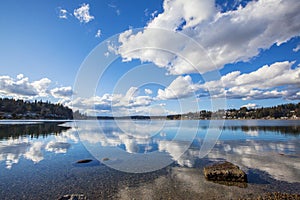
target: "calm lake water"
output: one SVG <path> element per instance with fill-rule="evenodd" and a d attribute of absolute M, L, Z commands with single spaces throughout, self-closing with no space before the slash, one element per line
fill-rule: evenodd
<path fill-rule="evenodd" d="M 267 121 L 259 120 L 209 121 L 110 121 L 106 121 L 48 122 L 36 121 L 0 121 L 0 193 L 1 199 L 57 199 L 67 194 L 83 194 L 89 199 L 225 199 L 254 198 L 265 193 L 275 191 L 294 193 L 300 193 L 300 121 L 280 120 Z M 225 160 L 234 163 L 246 172 L 248 176 L 248 184 L 244 187 L 223 185 L 206 181 L 203 174 L 203 167 L 212 163 Z M 92 159 L 89 163 L 76 163 L 83 159 Z"/>

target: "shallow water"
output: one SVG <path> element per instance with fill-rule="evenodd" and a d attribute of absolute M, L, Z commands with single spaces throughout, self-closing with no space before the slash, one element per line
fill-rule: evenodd
<path fill-rule="evenodd" d="M 207 121 L 124 121 L 81 121 L 64 123 L 60 122 L 11 122 L 0 123 L 0 191 L 1 199 L 56 199 L 66 194 L 83 194 L 90 199 L 146 199 L 207 199 L 221 198 L 226 199 L 249 198 L 272 191 L 279 191 L 293 193 L 300 193 L 300 121 L 278 120 L 269 121 L 261 120 Z M 224 159 L 237 165 L 247 173 L 249 181 L 246 187 L 228 186 L 206 181 L 202 172 L 204 166 Z M 93 162 L 80 164 L 75 161 L 92 158 Z"/>

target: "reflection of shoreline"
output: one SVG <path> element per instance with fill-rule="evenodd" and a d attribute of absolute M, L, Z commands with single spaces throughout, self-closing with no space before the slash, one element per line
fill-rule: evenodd
<path fill-rule="evenodd" d="M 44 158 L 43 152 L 45 151 L 57 153 L 66 153 L 71 146 L 68 141 L 72 140 L 76 142 L 77 138 L 73 136 L 73 134 L 67 131 L 71 127 L 58 126 L 63 123 L 62 121 L 58 122 L 50 121 L 43 123 L 30 123 L 4 124 L 0 124 L 0 162 L 5 160 L 5 165 L 7 169 L 12 169 L 13 164 L 17 164 L 22 157 L 35 163 L 41 162 Z M 54 138 L 49 142 L 44 139 L 50 136 Z"/>
<path fill-rule="evenodd" d="M 293 118 L 287 118 L 283 119 L 277 118 L 279 119 L 265 118 L 239 118 L 232 118 L 234 119 L 226 118 L 199 118 L 187 118 L 177 117 L 177 114 L 176 117 L 160 116 L 123 116 L 119 117 L 103 116 L 92 117 L 88 117 L 85 119 L 81 119 L 84 120 L 172 120 L 176 121 L 185 120 L 183 121 L 189 120 L 208 121 L 214 120 L 235 121 L 254 121 L 258 120 L 267 121 L 300 121 L 300 118 L 295 119 Z"/>
<path fill-rule="evenodd" d="M 81 123 L 67 123 L 61 126 L 57 123 L 5 125 L 0 125 L 0 136 L 6 133 L 4 140 L 0 145 L 0 160 L 4 160 L 13 163 L 17 163 L 19 158 L 23 157 L 37 163 L 43 159 L 43 150 L 55 153 L 66 153 L 72 143 L 76 143 L 80 140 L 92 146 L 107 148 L 117 148 L 127 152 L 131 156 L 156 152 L 156 151 L 169 157 L 181 166 L 194 167 L 199 156 L 201 145 L 203 141 L 202 134 L 197 135 L 189 149 L 189 145 L 185 140 L 195 130 L 204 131 L 210 127 L 203 123 L 198 126 L 193 126 L 188 122 L 181 124 L 169 121 L 163 129 L 160 129 L 162 123 L 155 123 L 146 128 L 147 123 L 138 122 L 135 126 L 125 123 L 122 125 L 122 129 L 117 128 L 116 124 L 104 122 L 99 125 L 103 128 L 99 131 L 98 126 L 94 126 L 86 121 L 81 121 Z M 268 140 L 259 141 L 260 130 L 269 131 L 271 133 L 285 131 L 295 127 L 281 126 L 270 126 L 273 124 L 266 124 L 269 126 L 256 127 L 252 124 L 245 125 L 245 121 L 238 123 L 226 124 L 222 129 L 228 130 L 233 136 L 240 132 L 253 136 L 259 137 L 254 140 L 248 139 L 243 142 L 237 138 L 230 140 L 218 141 L 213 150 L 209 153 L 208 157 L 214 159 L 224 159 L 248 168 L 259 168 L 280 180 L 300 181 L 300 175 L 284 173 L 280 170 L 282 165 L 290 172 L 296 171 L 300 166 L 297 162 L 299 157 L 293 155 L 299 151 L 299 142 L 295 139 L 285 141 L 281 140 L 276 140 L 277 136 L 274 134 L 274 141 Z M 174 133 L 179 126 L 183 126 L 185 136 L 174 140 Z M 110 155 L 109 157 L 112 161 L 116 155 Z M 219 128 L 216 123 L 214 128 Z M 297 128 L 295 134 L 299 134 Z M 77 136 L 78 131 L 82 133 Z M 272 166 L 270 170 L 267 165 Z M 6 125 L 8 129 L 3 129 Z M 44 138 L 49 137 L 45 141 Z"/>
<path fill-rule="evenodd" d="M 172 122 L 172 121 L 176 122 L 185 121 L 196 121 L 200 122 L 198 128 L 203 129 L 207 129 L 211 127 L 218 128 L 224 130 L 230 130 L 235 131 L 240 130 L 244 132 L 259 131 L 268 132 L 268 131 L 277 133 L 295 135 L 297 136 L 300 135 L 300 120 L 261 120 L 263 119 L 256 120 L 252 119 L 248 120 L 234 120 L 236 119 L 230 120 L 232 119 L 224 120 L 224 124 L 223 126 L 217 126 L 214 124 L 220 124 L 223 120 L 215 120 L 217 119 L 211 120 L 182 120 L 178 119 L 180 120 L 168 120 L 166 121 Z M 100 122 L 101 121 L 116 121 L 113 119 L 105 119 L 101 120 L 97 120 Z M 136 120 L 136 122 L 144 122 L 142 121 L 148 122 L 149 120 L 139 119 L 141 120 Z M 126 118 L 125 118 L 120 120 L 125 122 L 130 119 Z M 161 120 L 153 119 L 150 121 L 154 121 L 161 122 Z M 281 125 L 280 122 L 289 123 L 285 125 Z M 89 121 L 93 121 L 91 120 L 86 120 Z M 200 123 L 203 122 L 203 124 Z"/>
<path fill-rule="evenodd" d="M 49 121 L 45 122 L 39 121 L 35 121 L 33 124 L 32 122 L 28 123 L 22 123 L 20 120 L 20 123 L 14 124 L 6 123 L 8 124 L 0 124 L 0 140 L 11 138 L 18 138 L 22 136 L 26 136 L 29 135 L 33 138 L 39 138 L 37 137 L 42 136 L 44 137 L 53 134 L 58 134 L 71 128 L 58 125 L 65 123 L 65 121 L 56 122 Z"/>
<path fill-rule="evenodd" d="M 240 132 L 249 135 L 259 137 L 254 140 L 249 139 L 243 140 L 230 140 L 218 141 L 213 149 L 206 157 L 213 160 L 223 159 L 239 165 L 247 170 L 250 169 L 258 169 L 269 174 L 275 179 L 290 182 L 300 182 L 300 174 L 296 172 L 300 166 L 297 161 L 299 157 L 295 157 L 299 151 L 299 143 L 297 139 L 287 140 L 289 141 L 277 140 L 276 132 L 288 132 L 290 127 L 293 131 L 293 127 L 283 126 L 270 126 L 256 127 L 252 124 L 249 124 L 249 127 L 240 124 L 233 126 L 225 125 L 225 127 L 219 127 L 229 131 L 233 136 Z M 150 152 L 157 151 L 168 155 L 181 166 L 189 167 L 191 168 L 195 167 L 199 159 L 201 146 L 203 142 L 202 135 L 197 135 L 192 144 L 188 149 L 189 144 L 183 140 L 174 140 L 170 137 L 171 132 L 167 128 L 160 131 L 162 133 L 152 138 L 150 132 L 147 135 L 143 128 L 133 129 L 134 131 L 123 132 L 108 126 L 103 131 L 99 131 L 84 123 L 83 126 L 79 126 L 81 140 L 87 142 L 91 146 L 113 147 L 118 148 L 124 146 L 122 150 L 126 151 L 133 156 L 136 154 L 149 153 L 144 150 L 146 145 L 152 148 Z M 203 131 L 209 128 L 209 126 L 201 124 L 197 127 L 191 126 L 189 122 L 184 125 L 186 137 L 189 136 L 187 132 L 188 128 L 199 129 Z M 275 133 L 274 140 L 258 140 L 263 131 L 268 131 L 271 133 Z M 294 133 L 299 135 L 298 128 Z M 219 128 L 216 124 L 213 128 Z"/>

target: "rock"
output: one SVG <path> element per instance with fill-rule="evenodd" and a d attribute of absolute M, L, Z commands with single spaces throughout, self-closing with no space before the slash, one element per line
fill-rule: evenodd
<path fill-rule="evenodd" d="M 234 184 L 230 184 L 230 182 L 238 182 L 247 183 L 247 176 L 245 172 L 243 171 L 237 166 L 227 161 L 223 163 L 219 163 L 209 166 L 205 167 L 203 171 L 204 171 L 204 175 L 207 180 L 212 181 L 216 181 L 227 182 L 229 183 L 225 185 L 236 185 Z"/>
<path fill-rule="evenodd" d="M 90 159 L 81 159 L 83 160 L 79 160 L 71 164 L 75 167 L 88 167 L 99 166 L 100 164 L 100 162 L 99 161 L 95 159 L 96 160 Z"/>
<path fill-rule="evenodd" d="M 108 161 L 110 159 L 106 157 L 101 160 L 103 161 Z"/>
<path fill-rule="evenodd" d="M 78 164 L 83 163 L 88 163 L 92 161 L 91 159 L 82 159 L 84 160 L 80 160 L 75 163 L 80 163 Z"/>
<path fill-rule="evenodd" d="M 87 199 L 86 196 L 85 196 L 82 194 L 68 194 L 66 195 L 65 195 L 57 199 L 58 200 L 85 200 Z"/>

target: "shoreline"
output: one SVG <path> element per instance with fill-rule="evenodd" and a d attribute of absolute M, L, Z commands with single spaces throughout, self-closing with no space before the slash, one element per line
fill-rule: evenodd
<path fill-rule="evenodd" d="M 9 121 L 16 122 L 24 122 L 22 121 L 29 122 L 63 122 L 82 121 L 86 121 L 99 120 L 97 121 L 106 120 L 127 120 L 142 121 L 155 120 L 159 121 L 163 120 L 170 121 L 209 121 L 213 120 L 232 121 L 260 121 L 258 120 L 265 121 L 300 121 L 300 117 L 299 119 L 259 119 L 261 118 L 255 119 L 176 119 L 158 118 L 154 118 L 150 117 L 150 119 L 133 119 L 129 117 L 127 118 L 120 117 L 122 118 L 120 118 L 116 117 L 118 118 L 102 119 L 96 119 L 98 118 L 90 119 L 0 119 L 0 122 L 11 122 Z"/>

